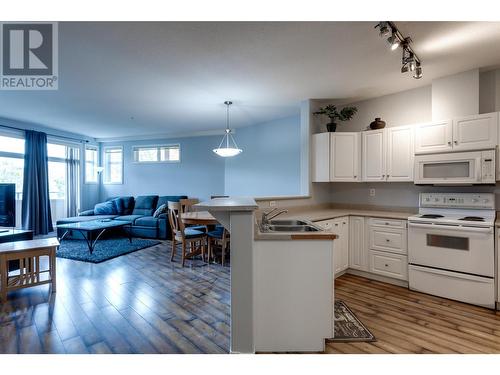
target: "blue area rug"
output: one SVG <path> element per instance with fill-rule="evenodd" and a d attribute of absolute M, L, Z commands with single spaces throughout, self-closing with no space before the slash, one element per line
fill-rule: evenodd
<path fill-rule="evenodd" d="M 57 251 L 57 257 L 93 263 L 99 263 L 126 254 L 149 247 L 162 243 L 160 241 L 136 238 L 133 238 L 131 244 L 127 238 L 114 238 L 110 239 L 106 239 L 98 240 L 91 255 L 85 240 L 71 239 L 64 239 L 61 243 Z"/>

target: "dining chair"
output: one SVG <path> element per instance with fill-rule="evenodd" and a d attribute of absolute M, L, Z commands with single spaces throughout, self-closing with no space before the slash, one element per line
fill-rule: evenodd
<path fill-rule="evenodd" d="M 181 206 L 181 212 L 183 213 L 187 212 L 191 212 L 195 211 L 193 207 L 196 204 L 200 202 L 199 199 L 195 198 L 189 198 L 185 199 L 180 199 L 179 202 Z"/>
<path fill-rule="evenodd" d="M 179 202 L 181 207 L 181 211 L 182 213 L 191 212 L 195 212 L 196 210 L 192 207 L 196 204 L 200 202 L 199 199 L 195 198 L 189 198 L 185 199 L 180 199 Z M 201 225 L 188 225 L 189 228 L 201 231 L 206 233 L 208 231 L 207 226 Z"/>
<path fill-rule="evenodd" d="M 228 231 L 222 226 L 216 226 L 215 230 L 207 232 L 208 250 L 208 259 L 210 263 L 211 258 L 214 258 L 214 245 L 217 245 L 221 247 L 221 265 L 224 266 L 225 262 L 226 251 L 230 243 L 230 235 Z"/>
<path fill-rule="evenodd" d="M 168 201 L 168 215 L 172 233 L 172 244 L 171 261 L 173 261 L 176 253 L 176 246 L 179 241 L 182 247 L 182 267 L 184 267 L 186 258 L 194 256 L 198 249 L 201 253 L 202 259 L 205 260 L 205 249 L 207 236 L 204 232 L 185 226 L 181 218 L 181 202 L 172 202 Z M 190 252 L 186 253 L 187 244 L 190 248 Z"/>

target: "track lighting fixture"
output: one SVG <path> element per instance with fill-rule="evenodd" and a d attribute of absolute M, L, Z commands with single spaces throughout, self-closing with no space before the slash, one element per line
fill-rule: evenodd
<path fill-rule="evenodd" d="M 411 41 L 411 37 L 404 37 L 393 22 L 387 21 L 381 21 L 374 27 L 379 29 L 379 35 L 382 37 L 392 34 L 386 39 L 392 51 L 397 50 L 401 45 L 402 49 L 402 62 L 401 73 L 414 72 L 413 78 L 420 79 L 422 76 L 422 72 L 421 61 L 410 46 Z"/>

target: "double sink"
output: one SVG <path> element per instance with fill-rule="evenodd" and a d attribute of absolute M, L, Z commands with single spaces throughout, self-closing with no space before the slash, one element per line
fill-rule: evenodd
<path fill-rule="evenodd" d="M 322 229 L 318 227 L 311 222 L 303 220 L 270 220 L 265 223 L 261 223 L 260 228 L 263 233 L 289 232 L 315 232 L 322 231 Z"/>

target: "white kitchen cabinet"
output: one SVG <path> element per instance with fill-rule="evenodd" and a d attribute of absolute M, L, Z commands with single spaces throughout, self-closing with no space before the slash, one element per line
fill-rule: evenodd
<path fill-rule="evenodd" d="M 364 217 L 354 216 L 349 216 L 349 268 L 365 271 L 368 271 L 368 249 L 365 238 L 365 222 Z"/>
<path fill-rule="evenodd" d="M 344 217 L 333 219 L 320 221 L 315 223 L 326 231 L 330 232 L 339 236 L 339 237 L 334 248 L 334 266 L 335 274 L 337 275 L 349 267 L 349 217 Z"/>
<path fill-rule="evenodd" d="M 385 129 L 367 131 L 362 133 L 362 181 L 374 181 L 378 182 L 386 180 L 386 134 Z"/>
<path fill-rule="evenodd" d="M 330 133 L 319 133 L 312 135 L 312 182 L 330 182 Z"/>
<path fill-rule="evenodd" d="M 367 222 L 369 261 L 369 272 L 388 277 L 406 281 L 408 280 L 407 236 L 407 220 L 402 220 L 375 218 L 368 218 Z"/>
<path fill-rule="evenodd" d="M 496 147 L 498 140 L 498 112 L 485 114 L 475 115 L 457 118 L 450 120 L 421 124 L 417 125 L 415 131 L 415 154 L 429 153 L 448 152 L 487 149 L 491 149 Z"/>
<path fill-rule="evenodd" d="M 360 133 L 356 132 L 343 132 L 339 133 L 332 133 L 330 136 L 330 181 L 347 182 L 361 180 L 360 171 L 360 165 L 361 161 L 360 152 Z"/>
<path fill-rule="evenodd" d="M 452 152 L 453 142 L 453 122 L 449 120 L 420 124 L 416 125 L 415 130 L 415 153 L 420 154 L 425 153 Z"/>
<path fill-rule="evenodd" d="M 386 170 L 386 180 L 390 182 L 392 181 L 397 182 L 413 181 L 414 159 L 414 126 L 401 126 L 399 127 L 387 128 L 386 133 L 387 137 Z"/>
<path fill-rule="evenodd" d="M 453 120 L 453 150 L 458 151 L 488 149 L 495 148 L 497 144 L 498 130 L 498 113 L 491 113 L 457 118 Z"/>

